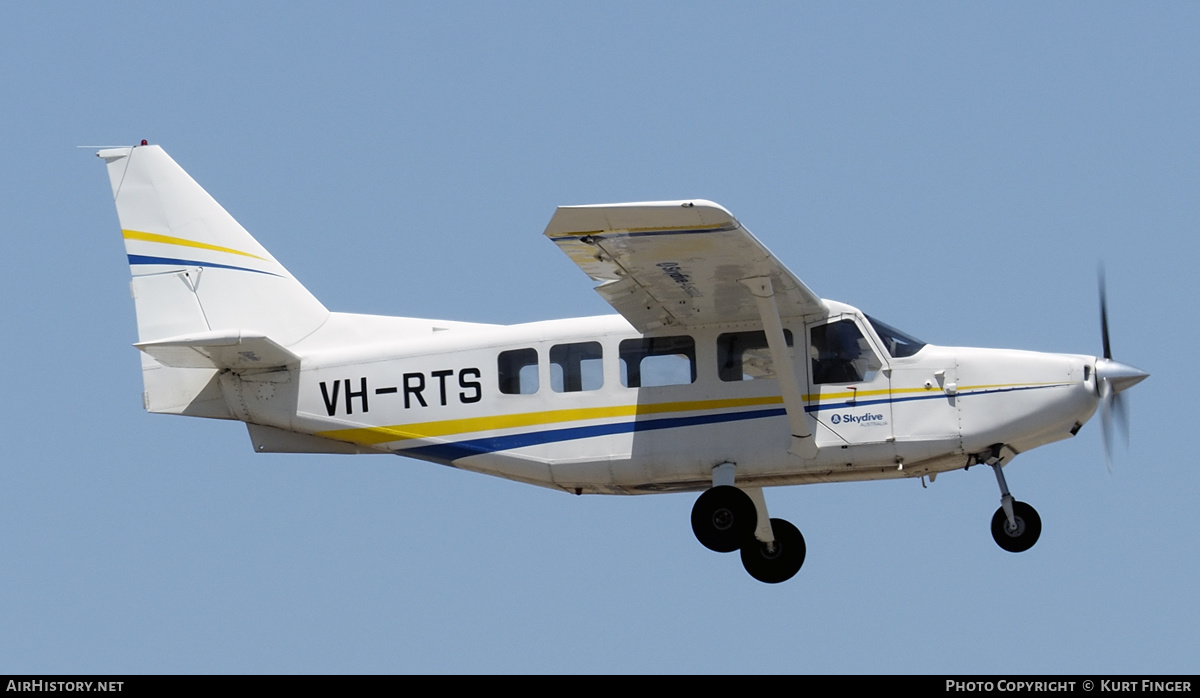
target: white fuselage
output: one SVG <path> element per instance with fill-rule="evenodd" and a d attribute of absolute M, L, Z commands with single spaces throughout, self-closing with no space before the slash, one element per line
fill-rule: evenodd
<path fill-rule="evenodd" d="M 507 326 L 450 324 L 335 314 L 328 332 L 320 331 L 291 348 L 304 359 L 298 370 L 223 374 L 219 381 L 232 417 L 249 422 L 259 451 L 389 452 L 576 493 L 632 493 L 707 489 L 716 464 L 736 463 L 739 484 L 765 486 L 920 476 L 968 466 L 975 455 L 996 444 L 1016 453 L 1072 435 L 1096 411 L 1097 397 L 1092 357 L 1007 350 L 925 346 L 910 357 L 892 358 L 861 312 L 848 306 L 827 301 L 831 315 L 809 320 L 814 325 L 838 318 L 856 323 L 877 358 L 857 380 L 814 383 L 816 351 L 804 318 L 783 319 L 792 336 L 795 373 L 807 382 L 803 398 L 818 449 L 815 459 L 789 454 L 789 424 L 774 374 L 733 380 L 719 370 L 718 338 L 759 327 L 734 325 L 639 334 L 620 316 L 581 318 Z M 654 355 L 640 368 L 641 387 L 631 387 L 629 349 L 647 337 L 691 337 L 693 351 Z M 349 327 L 358 327 L 359 342 L 344 342 Z M 572 365 L 571 355 L 587 357 Z"/>

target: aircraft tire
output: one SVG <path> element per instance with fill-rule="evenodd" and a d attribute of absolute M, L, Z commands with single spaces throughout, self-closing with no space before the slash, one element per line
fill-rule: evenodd
<path fill-rule="evenodd" d="M 992 519 L 991 529 L 994 540 L 1004 550 L 1016 553 L 1025 551 L 1032 547 L 1038 540 L 1041 530 L 1041 524 L 1040 517 L 1033 507 L 1023 502 L 1013 501 L 1013 508 L 1017 527 L 1015 531 L 1010 531 L 1003 507 L 998 508 Z"/>
<path fill-rule="evenodd" d="M 806 544 L 800 531 L 791 523 L 783 519 L 771 518 L 771 524 L 775 540 L 773 551 L 766 544 L 756 539 L 747 542 L 741 549 L 741 558 L 746 571 L 757 580 L 769 584 L 781 583 L 793 577 L 802 566 L 806 555 Z"/>
<path fill-rule="evenodd" d="M 757 511 L 753 502 L 746 493 L 734 486 L 723 485 L 710 488 L 699 497 L 693 507 L 691 521 L 694 534 L 701 544 L 713 551 L 725 553 L 737 550 L 749 539 L 753 539 L 753 533 L 757 525 Z"/>

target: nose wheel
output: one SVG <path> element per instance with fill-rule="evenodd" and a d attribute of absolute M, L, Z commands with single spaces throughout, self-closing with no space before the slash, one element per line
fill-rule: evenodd
<path fill-rule="evenodd" d="M 1026 551 L 1036 543 L 1041 533 L 1041 518 L 1033 507 L 1023 502 L 1016 501 L 1010 493 L 1002 470 L 1003 446 L 998 444 L 992 447 L 992 456 L 984 461 L 993 468 L 1001 493 L 1001 506 L 992 517 L 991 530 L 995 542 L 1005 551 L 1017 553 Z"/>
<path fill-rule="evenodd" d="M 1040 536 L 1041 528 L 1040 516 L 1033 507 L 1023 502 L 1012 501 L 1013 521 L 1011 525 L 1003 506 L 997 509 L 991 521 L 991 529 L 994 540 L 1004 550 L 1015 553 L 1027 550 L 1035 544 Z"/>

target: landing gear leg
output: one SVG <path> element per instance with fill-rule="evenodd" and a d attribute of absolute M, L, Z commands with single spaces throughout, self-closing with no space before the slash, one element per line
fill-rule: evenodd
<path fill-rule="evenodd" d="M 1032 506 L 1015 500 L 1010 493 L 1004 477 L 1000 458 L 989 459 L 988 464 L 993 468 L 1001 491 L 1001 505 L 992 518 L 991 529 L 994 540 L 1003 549 L 1010 552 L 1022 552 L 1032 547 L 1037 541 L 1040 535 L 1041 527 L 1040 517 Z"/>
<path fill-rule="evenodd" d="M 760 487 L 741 488 L 734 486 L 735 466 L 731 463 L 722 463 L 713 470 L 713 487 L 702 494 L 693 507 L 691 519 L 693 530 L 698 540 L 706 547 L 717 552 L 731 552 L 739 549 L 744 568 L 753 578 L 766 583 L 780 583 L 794 576 L 803 564 L 806 553 L 806 546 L 802 535 L 796 527 L 785 520 L 769 518 L 764 496 Z"/>

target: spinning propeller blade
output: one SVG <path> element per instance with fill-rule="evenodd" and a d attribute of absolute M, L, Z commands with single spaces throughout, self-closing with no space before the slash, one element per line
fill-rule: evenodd
<path fill-rule="evenodd" d="M 1096 360 L 1095 369 L 1099 395 L 1103 437 L 1107 467 L 1111 473 L 1111 437 L 1114 417 L 1127 445 L 1129 436 L 1127 407 L 1120 393 L 1145 379 L 1149 374 L 1132 366 L 1113 360 L 1108 326 L 1105 276 L 1102 268 L 1099 274 L 1099 284 L 1103 357 Z"/>

